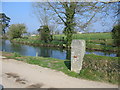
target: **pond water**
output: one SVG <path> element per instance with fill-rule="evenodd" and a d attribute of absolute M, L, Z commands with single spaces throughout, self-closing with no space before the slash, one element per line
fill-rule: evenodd
<path fill-rule="evenodd" d="M 14 43 L 12 43 L 8 40 L 1 40 L 0 46 L 0 50 L 2 51 L 11 52 L 16 52 L 22 55 L 29 56 L 36 56 L 37 53 L 39 57 L 40 56 L 45 57 L 50 57 L 59 59 L 63 60 L 68 59 L 70 59 L 70 50 L 65 50 L 60 48 L 60 49 L 53 48 L 47 47 L 33 46 L 26 45 Z M 105 56 L 116 57 L 116 54 L 114 53 L 109 53 L 98 51 L 86 51 L 86 54 L 93 54 Z"/>

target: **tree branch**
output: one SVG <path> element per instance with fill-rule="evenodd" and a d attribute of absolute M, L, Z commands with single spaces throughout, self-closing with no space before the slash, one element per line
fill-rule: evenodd
<path fill-rule="evenodd" d="M 61 20 L 65 23 L 66 23 L 62 17 L 61 17 L 57 11 L 50 3 L 50 2 L 47 3 L 51 6 L 49 7 L 53 7 L 52 8 Z"/>

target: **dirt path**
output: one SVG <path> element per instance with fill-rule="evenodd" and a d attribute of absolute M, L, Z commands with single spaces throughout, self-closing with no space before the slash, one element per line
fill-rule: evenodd
<path fill-rule="evenodd" d="M 2 63 L 2 73 L 0 73 L 0 78 L 2 78 L 2 82 L 0 82 L 6 88 L 27 88 L 25 87 L 34 88 L 118 88 L 118 86 L 116 85 L 109 84 L 103 83 L 92 81 L 91 81 L 70 77 L 61 72 L 60 72 L 46 68 L 45 68 L 35 65 L 28 64 L 20 61 L 18 61 L 11 59 L 7 59 L 0 56 L 0 63 Z M 4 59 L 1 59 L 2 58 Z"/>

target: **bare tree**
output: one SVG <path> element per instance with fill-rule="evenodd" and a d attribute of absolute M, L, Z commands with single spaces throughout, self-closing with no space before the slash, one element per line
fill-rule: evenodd
<path fill-rule="evenodd" d="M 91 24 L 92 21 L 95 21 L 95 18 L 98 13 L 101 13 L 105 15 L 109 14 L 108 12 L 111 6 L 113 7 L 111 3 L 99 2 L 46 2 L 44 3 L 35 3 L 39 6 L 36 8 L 40 10 L 43 9 L 45 7 L 47 11 L 47 12 L 49 15 L 50 16 L 49 23 L 51 22 L 55 22 L 59 24 L 63 24 L 64 25 L 64 29 L 63 31 L 66 36 L 66 37 L 67 43 L 66 41 L 67 46 L 71 46 L 72 36 L 74 32 L 75 28 L 79 28 L 83 30 L 90 24 Z"/>

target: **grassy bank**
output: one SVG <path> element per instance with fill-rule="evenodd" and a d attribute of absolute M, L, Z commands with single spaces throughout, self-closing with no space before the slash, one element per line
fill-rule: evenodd
<path fill-rule="evenodd" d="M 66 46 L 63 41 L 52 40 L 54 41 L 47 43 L 46 43 L 38 39 L 33 39 L 36 37 L 30 37 L 28 38 L 17 38 L 12 40 L 13 43 L 17 43 L 29 45 L 41 46 L 54 47 L 61 47 L 66 48 Z"/>
<path fill-rule="evenodd" d="M 93 54 L 87 55 L 85 55 L 83 65 L 83 67 L 80 73 L 81 74 L 78 74 L 74 72 L 70 71 L 70 61 L 68 60 L 62 60 L 51 58 L 36 57 L 28 56 L 22 56 L 16 53 L 13 53 L 3 52 L 2 55 L 8 58 L 12 58 L 17 60 L 20 61 L 26 62 L 26 63 L 38 65 L 44 67 L 50 68 L 58 71 L 61 71 L 66 74 L 73 77 L 86 79 L 91 80 L 99 81 L 104 82 L 116 84 L 118 84 L 118 80 L 119 74 L 118 74 L 120 66 L 118 63 L 118 59 L 120 59 L 120 58 L 116 57 L 114 57 L 98 56 Z"/>
<path fill-rule="evenodd" d="M 113 47 L 109 45 L 104 45 L 91 43 L 87 43 L 86 46 L 86 48 L 90 50 L 103 51 L 108 51 L 117 52 L 118 48 L 117 50 L 117 47 Z"/>
<path fill-rule="evenodd" d="M 75 34 L 73 35 L 73 39 L 81 39 L 86 40 L 86 48 L 91 50 L 106 51 L 112 51 L 116 52 L 117 50 L 117 49 L 114 45 L 113 40 L 110 33 L 91 33 L 87 34 Z M 53 37 L 53 41 L 48 43 L 44 43 L 44 42 L 39 40 L 39 36 L 32 36 L 34 37 L 30 36 L 32 37 L 20 38 L 14 39 L 11 41 L 18 43 L 32 45 L 41 46 L 54 47 L 67 48 L 65 42 L 66 42 L 66 38 L 65 35 L 54 35 Z M 63 38 L 64 36 L 64 40 Z"/>

